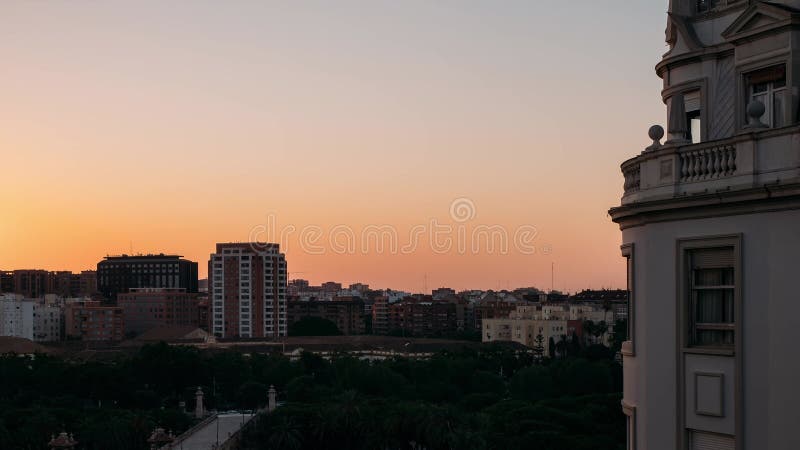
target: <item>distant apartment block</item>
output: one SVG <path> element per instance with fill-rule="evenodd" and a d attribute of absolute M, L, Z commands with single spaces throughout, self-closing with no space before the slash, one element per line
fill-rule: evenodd
<path fill-rule="evenodd" d="M 476 331 L 482 331 L 482 320 L 496 318 L 505 318 L 520 305 L 524 303 L 512 296 L 502 298 L 490 291 L 478 300 L 468 305 L 469 310 L 467 315 L 469 319 L 465 328 Z"/>
<path fill-rule="evenodd" d="M 567 320 L 543 320 L 506 318 L 504 319 L 486 319 L 483 323 L 482 342 L 494 342 L 499 341 L 516 342 L 531 348 L 535 347 L 538 336 L 542 336 L 543 345 L 547 348 L 550 338 L 557 342 L 563 339 L 571 338 L 572 334 Z M 571 327 L 580 326 L 578 322 Z"/>
<path fill-rule="evenodd" d="M 98 289 L 103 296 L 113 302 L 117 300 L 118 294 L 127 292 L 131 289 L 142 288 L 181 288 L 190 293 L 198 293 L 198 263 L 184 259 L 177 255 L 154 254 L 152 255 L 133 255 L 109 256 L 97 264 L 97 277 Z"/>
<path fill-rule="evenodd" d="M 216 252 L 210 255 L 209 266 L 209 295 L 212 333 L 218 337 L 227 338 L 276 338 L 287 335 L 287 265 L 284 253 L 280 253 L 278 244 L 262 243 L 218 243 L 216 247 Z"/>
<path fill-rule="evenodd" d="M 0 295 L 0 336 L 10 336 L 23 338 L 31 340 L 34 340 L 33 324 L 34 302 L 24 300 L 19 296 L 12 294 Z"/>
<path fill-rule="evenodd" d="M 292 301 L 288 302 L 288 309 L 287 318 L 290 325 L 307 317 L 318 317 L 326 319 L 334 323 L 342 334 L 347 335 L 363 334 L 365 332 L 364 309 L 364 302 L 356 297 L 355 299 L 324 301 Z"/>
<path fill-rule="evenodd" d="M 114 306 L 104 306 L 98 301 L 80 301 L 65 305 L 64 313 L 65 331 L 66 338 L 79 339 L 86 341 L 121 341 L 124 337 L 124 324 L 122 307 Z"/>
<path fill-rule="evenodd" d="M 416 299 L 408 299 L 388 305 L 388 325 L 390 332 L 400 332 L 412 336 L 439 336 L 451 334 L 457 331 L 457 311 L 456 304 L 448 302 Z"/>
<path fill-rule="evenodd" d="M 14 293 L 14 284 L 13 271 L 0 271 L 0 293 Z"/>
<path fill-rule="evenodd" d="M 62 333 L 61 329 L 62 321 L 62 309 L 57 306 L 49 305 L 36 301 L 33 307 L 33 340 L 39 342 L 56 342 L 62 340 Z"/>
<path fill-rule="evenodd" d="M 181 288 L 165 289 L 140 288 L 132 289 L 127 293 L 119 293 L 117 299 L 117 305 L 122 308 L 126 332 L 141 333 L 153 328 L 172 326 L 190 326 L 201 327 L 198 305 L 198 293 L 190 293 Z"/>
<path fill-rule="evenodd" d="M 378 296 L 374 298 L 374 302 L 372 308 L 372 326 L 373 334 L 384 335 L 389 333 L 389 311 L 388 296 Z"/>
<path fill-rule="evenodd" d="M 340 291 L 342 290 L 342 284 L 337 282 L 331 282 L 326 282 L 321 285 L 322 292 L 323 291 L 327 293 L 336 294 Z"/>
<path fill-rule="evenodd" d="M 0 336 L 14 336 L 40 342 L 52 342 L 61 340 L 61 308 L 45 304 L 42 300 L 24 299 L 20 296 L 13 294 L 0 295 Z"/>
<path fill-rule="evenodd" d="M 46 294 L 51 293 L 52 287 L 50 272 L 43 270 L 13 270 L 13 292 L 26 298 L 38 298 Z"/>
<path fill-rule="evenodd" d="M 431 294 L 434 299 L 439 299 L 445 297 L 451 296 L 455 296 L 456 294 L 455 290 L 450 288 L 446 288 L 444 287 L 442 288 L 434 289 Z"/>

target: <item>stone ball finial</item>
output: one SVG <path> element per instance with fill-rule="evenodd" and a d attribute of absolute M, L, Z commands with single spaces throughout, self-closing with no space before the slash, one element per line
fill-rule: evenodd
<path fill-rule="evenodd" d="M 652 125 L 648 131 L 648 135 L 653 142 L 649 147 L 647 147 L 646 151 L 650 151 L 658 149 L 662 145 L 660 141 L 664 136 L 665 132 L 663 127 L 659 125 Z"/>
<path fill-rule="evenodd" d="M 654 125 L 649 128 L 648 132 L 648 136 L 654 141 L 660 141 L 663 137 L 665 132 L 662 126 L 658 125 Z"/>
<path fill-rule="evenodd" d="M 763 128 L 769 126 L 761 122 L 761 118 L 764 114 L 766 110 L 765 105 L 761 101 L 757 100 L 753 100 L 747 105 L 746 112 L 748 116 L 748 128 Z"/>

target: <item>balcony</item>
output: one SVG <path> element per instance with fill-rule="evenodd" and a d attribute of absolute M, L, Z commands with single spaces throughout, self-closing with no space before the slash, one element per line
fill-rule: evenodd
<path fill-rule="evenodd" d="M 651 137 L 655 142 L 640 155 L 624 162 L 621 167 L 625 179 L 622 206 L 653 201 L 709 195 L 721 195 L 725 193 L 765 187 L 786 185 L 800 182 L 800 125 L 774 129 L 761 128 L 747 130 L 731 138 L 694 144 L 689 143 L 660 145 L 659 141 L 664 132 L 658 126 L 651 130 Z"/>

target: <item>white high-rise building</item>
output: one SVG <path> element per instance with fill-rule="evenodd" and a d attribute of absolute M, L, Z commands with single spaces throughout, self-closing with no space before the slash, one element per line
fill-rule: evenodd
<path fill-rule="evenodd" d="M 650 128 L 653 144 L 621 165 L 625 181 L 621 204 L 609 212 L 622 231 L 622 255 L 628 259 L 629 304 L 629 339 L 623 346 L 624 383 L 623 408 L 628 420 L 628 448 L 643 450 L 781 450 L 800 449 L 800 352 L 794 337 L 800 312 L 796 279 L 800 258 L 800 0 L 670 0 L 666 34 L 669 49 L 655 69 L 665 83 L 661 96 L 667 107 L 667 140 L 662 145 L 663 127 Z"/>
<path fill-rule="evenodd" d="M 213 334 L 222 338 L 276 338 L 287 335 L 286 305 L 287 269 L 285 255 L 280 253 L 278 244 L 255 243 L 225 243 L 217 244 L 215 253 L 210 255 L 209 274 L 210 328 Z"/>

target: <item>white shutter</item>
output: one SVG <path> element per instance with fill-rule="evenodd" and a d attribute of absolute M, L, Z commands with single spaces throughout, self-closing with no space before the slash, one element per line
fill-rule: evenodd
<path fill-rule="evenodd" d="M 697 91 L 687 92 L 683 93 L 684 97 L 685 110 L 688 114 L 688 112 L 699 111 L 701 110 L 700 92 L 698 89 Z"/>
<path fill-rule="evenodd" d="M 692 431 L 690 437 L 691 443 L 690 450 L 735 450 L 735 439 L 731 436 L 705 432 L 697 431 Z"/>
<path fill-rule="evenodd" d="M 719 248 L 697 249 L 691 251 L 691 263 L 693 268 L 723 268 L 734 267 L 735 259 L 733 249 L 732 247 L 723 247 Z"/>

